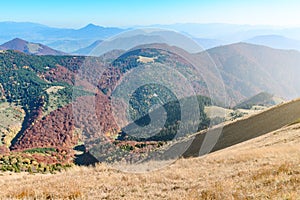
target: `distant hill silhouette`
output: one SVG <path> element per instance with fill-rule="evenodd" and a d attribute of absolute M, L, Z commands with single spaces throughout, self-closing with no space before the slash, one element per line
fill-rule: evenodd
<path fill-rule="evenodd" d="M 252 107 L 257 105 L 262 106 L 267 106 L 267 107 L 275 105 L 279 103 L 285 102 L 284 101 L 283 99 L 277 98 L 273 95 L 265 92 L 262 92 L 240 103 L 233 108 L 238 109 L 240 108 L 245 109 L 251 109 Z"/>
<path fill-rule="evenodd" d="M 207 50 L 207 52 L 215 63 L 221 73 L 228 95 L 231 99 L 235 99 L 236 103 L 259 93 L 265 91 L 272 94 L 289 99 L 295 98 L 300 95 L 300 81 L 299 77 L 300 71 L 299 64 L 300 66 L 300 53 L 293 50 L 282 50 L 274 49 L 264 46 L 242 43 L 237 43 L 230 45 L 222 46 Z"/>
<path fill-rule="evenodd" d="M 300 51 L 300 41 L 298 40 L 291 39 L 283 36 L 277 35 L 260 35 L 262 36 L 257 36 L 249 39 L 245 41 L 245 42 L 253 44 L 262 45 L 268 46 L 273 48 L 290 50 L 292 49 Z"/>
<path fill-rule="evenodd" d="M 37 43 L 33 43 L 23 40 L 19 38 L 16 38 L 1 45 L 0 44 L 0 49 L 3 50 L 14 50 L 22 52 L 27 54 L 42 55 L 66 55 L 66 53 L 59 51 L 53 49 L 47 46 Z"/>
<path fill-rule="evenodd" d="M 98 40 L 92 43 L 92 44 L 88 46 L 77 50 L 73 52 L 74 54 L 85 55 L 89 55 L 93 50 L 94 49 L 102 42 L 103 42 L 102 40 Z"/>

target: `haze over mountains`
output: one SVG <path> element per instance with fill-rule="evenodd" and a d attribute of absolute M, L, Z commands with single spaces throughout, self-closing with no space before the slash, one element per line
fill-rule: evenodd
<path fill-rule="evenodd" d="M 292 49 L 299 50 L 300 30 L 299 28 L 286 28 L 267 26 L 234 25 L 228 24 L 190 24 L 153 25 L 153 27 L 178 31 L 180 33 L 188 35 L 196 41 L 203 49 L 207 49 L 222 45 L 244 41 L 249 43 L 265 45 L 275 48 L 286 49 Z M 142 26 L 138 26 L 126 28 L 110 27 L 104 27 L 91 24 L 79 29 L 63 28 L 54 28 L 40 24 L 23 22 L 0 22 L 0 44 L 16 38 L 20 38 L 32 42 L 41 43 L 57 50 L 68 53 L 74 52 L 87 55 L 90 51 L 84 50 L 85 48 L 89 49 L 89 46 L 95 44 L 95 41 L 104 40 L 123 32 L 136 28 L 147 28 Z"/>
<path fill-rule="evenodd" d="M 226 86 L 230 85 L 228 93 L 235 92 L 230 90 L 233 88 L 244 96 L 252 96 L 262 91 L 266 91 L 270 93 L 275 94 L 280 97 L 288 98 L 289 99 L 298 97 L 300 93 L 300 87 L 297 87 L 300 83 L 298 76 L 300 72 L 300 54 L 298 51 L 290 50 L 283 50 L 273 49 L 268 47 L 243 43 L 234 44 L 210 49 L 209 48 L 208 53 L 212 58 L 218 67 L 222 74 L 222 77 Z"/>
<path fill-rule="evenodd" d="M 300 41 L 298 40 L 288 38 L 283 36 L 277 35 L 263 35 L 259 36 L 256 36 L 247 40 L 245 40 L 245 42 L 253 44 L 255 44 L 267 46 L 278 49 L 285 49 L 290 50 L 292 49 L 300 51 Z"/>
<path fill-rule="evenodd" d="M 79 29 L 57 28 L 49 27 L 41 24 L 22 22 L 0 22 L 0 31 L 1 29 L 0 38 L 0 42 L 3 43 L 7 41 L 11 40 L 15 38 L 21 38 L 28 41 L 42 43 L 51 47 L 52 48 L 57 49 L 64 52 L 71 52 L 87 46 L 97 40 L 102 39 L 102 40 L 108 38 L 125 30 L 126 29 L 104 27 L 98 26 L 91 24 Z"/>

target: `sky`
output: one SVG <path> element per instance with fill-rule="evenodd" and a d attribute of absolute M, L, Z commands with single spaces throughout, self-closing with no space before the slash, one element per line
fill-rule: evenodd
<path fill-rule="evenodd" d="M 178 23 L 219 23 L 240 24 L 263 25 L 270 25 L 290 27 L 300 26 L 300 1 L 296 0 L 254 0 L 250 1 L 238 0 L 150 0 L 50 0 L 46 1 L 36 0 L 9 0 L 1 2 L 0 13 L 0 21 L 34 22 L 56 27 L 80 28 L 90 23 L 105 26 L 118 26 L 125 27 L 137 25 L 169 24 Z"/>

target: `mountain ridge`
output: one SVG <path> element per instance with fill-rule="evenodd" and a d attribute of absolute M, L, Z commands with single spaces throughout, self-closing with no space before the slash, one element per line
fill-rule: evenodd
<path fill-rule="evenodd" d="M 264 91 L 274 94 L 277 96 L 284 97 L 288 99 L 292 99 L 299 96 L 300 92 L 298 85 L 300 84 L 297 75 L 300 71 L 299 67 L 300 59 L 300 53 L 295 50 L 284 50 L 274 49 L 270 47 L 259 45 L 255 45 L 241 42 L 239 43 L 217 47 L 207 50 L 207 52 L 212 58 L 222 75 L 225 85 L 231 85 L 231 88 L 238 88 L 242 95 L 250 97 Z M 233 93 L 230 89 L 226 92 Z M 237 100 L 241 97 L 236 96 Z"/>
<path fill-rule="evenodd" d="M 274 34 L 293 39 L 299 40 L 300 28 L 287 28 L 268 26 L 262 26 L 240 25 L 216 23 L 199 24 L 195 23 L 184 23 L 164 25 L 160 24 L 148 26 L 116 27 L 110 27 L 100 26 L 93 24 L 88 24 L 79 28 L 58 28 L 36 23 L 26 22 L 0 22 L 0 31 L 1 29 L 0 42 L 2 43 L 17 37 L 30 41 L 46 44 L 52 48 L 65 52 L 70 53 L 82 48 L 86 47 L 97 40 L 104 40 L 124 31 L 136 28 L 144 29 L 148 27 L 157 27 L 166 30 L 174 30 L 181 33 L 186 33 L 193 38 L 196 38 L 205 49 L 222 44 L 237 43 L 235 42 L 245 41 L 250 38 L 261 35 L 267 35 Z"/>
<path fill-rule="evenodd" d="M 300 42 L 299 40 L 291 39 L 290 38 L 279 35 L 259 35 L 244 41 L 247 43 L 248 43 L 267 46 L 277 49 L 291 50 L 295 50 L 300 51 Z"/>
<path fill-rule="evenodd" d="M 84 27 L 78 29 L 72 28 L 59 28 L 47 26 L 42 24 L 28 22 L 0 22 L 0 31 L 1 29 L 0 42 L 3 43 L 10 40 L 17 38 L 21 38 L 25 40 L 30 41 L 37 43 L 41 43 L 47 45 L 52 48 L 65 52 L 69 53 L 88 45 L 95 41 L 100 39 L 102 40 L 124 31 L 125 29 L 114 27 L 105 27 L 94 25 L 88 25 Z M 68 39 L 69 43 L 64 44 L 68 46 L 61 45 L 61 42 L 67 41 Z"/>

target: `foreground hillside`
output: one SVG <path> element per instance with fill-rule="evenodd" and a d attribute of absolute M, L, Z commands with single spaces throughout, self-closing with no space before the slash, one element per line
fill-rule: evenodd
<path fill-rule="evenodd" d="M 234 146 L 199 158 L 185 159 L 180 159 L 170 166 L 160 170 L 147 173 L 135 174 L 121 172 L 111 168 L 101 163 L 95 167 L 77 167 L 65 172 L 52 175 L 42 175 L 14 174 L 10 175 L 6 173 L 1 174 L 0 186 L 7 190 L 0 190 L 1 199 L 14 198 L 21 198 L 32 199 L 36 198 L 63 199 L 114 199 L 118 198 L 131 199 L 143 198 L 158 199 L 299 199 L 300 193 L 300 151 L 299 147 L 300 143 L 300 124 L 295 124 L 267 134 L 257 138 Z"/>
<path fill-rule="evenodd" d="M 218 126 L 210 130 L 197 133 L 191 137 L 193 141 L 189 147 L 183 155 L 186 157 L 202 155 L 206 154 L 208 152 L 212 152 L 220 150 L 243 142 L 265 134 L 272 131 L 276 130 L 287 125 L 292 124 L 300 120 L 300 98 L 292 101 L 275 106 L 265 110 L 257 114 L 247 116 L 243 118 L 232 123 L 227 123 L 223 126 Z M 210 143 L 215 145 L 211 146 L 211 151 L 207 150 L 209 143 L 205 143 L 205 139 L 210 135 L 213 142 L 213 135 L 217 136 L 220 134 L 215 143 Z M 202 148 L 203 145 L 206 148 Z"/>

